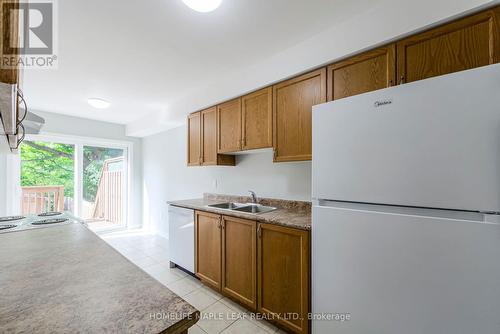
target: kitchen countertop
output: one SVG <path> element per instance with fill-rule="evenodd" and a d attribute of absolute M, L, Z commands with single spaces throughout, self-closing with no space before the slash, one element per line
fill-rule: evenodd
<path fill-rule="evenodd" d="M 268 199 L 259 199 L 259 203 L 279 208 L 277 210 L 260 214 L 253 214 L 210 207 L 208 205 L 224 203 L 229 201 L 243 203 L 249 202 L 249 198 L 245 197 L 238 197 L 230 196 L 220 197 L 216 195 L 207 195 L 203 198 L 174 201 L 169 201 L 168 204 L 175 206 L 230 216 L 262 222 L 305 230 L 311 230 L 311 218 L 310 203 L 306 202 L 302 202 Z"/>
<path fill-rule="evenodd" d="M 80 224 L 67 225 L 34 230 L 0 234 L 0 281 L 2 285 L 0 295 L 0 333 L 177 333 L 181 333 L 198 321 L 199 311 L 130 262 L 86 227 Z"/>

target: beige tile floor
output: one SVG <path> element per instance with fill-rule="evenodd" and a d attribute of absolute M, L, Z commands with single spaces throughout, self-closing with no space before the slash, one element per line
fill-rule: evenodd
<path fill-rule="evenodd" d="M 176 268 L 170 269 L 169 264 L 169 247 L 168 239 L 139 230 L 132 230 L 112 233 L 100 234 L 100 237 L 122 254 L 157 280 L 201 311 L 201 318 L 196 325 L 189 329 L 190 334 L 216 334 L 220 333 L 229 334 L 252 334 L 285 333 L 267 322 L 253 318 L 251 314 L 237 304 L 201 284 L 199 280 Z M 212 315 L 221 315 L 214 319 Z"/>

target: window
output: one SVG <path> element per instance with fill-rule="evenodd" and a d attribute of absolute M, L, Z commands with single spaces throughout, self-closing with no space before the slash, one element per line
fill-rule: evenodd
<path fill-rule="evenodd" d="M 106 140 L 58 136 L 38 136 L 31 136 L 21 145 L 20 164 L 21 210 L 23 214 L 37 214 L 49 211 L 68 211 L 83 219 L 92 230 L 100 230 L 126 227 L 128 218 L 129 178 L 130 172 L 129 157 L 132 153 L 132 144 L 127 142 L 114 142 Z"/>
<path fill-rule="evenodd" d="M 39 214 L 43 212 L 58 211 L 68 211 L 74 213 L 74 202 L 75 154 L 75 145 L 58 143 L 35 141 L 24 141 L 21 146 L 21 151 L 20 155 L 21 161 L 21 205 L 22 215 Z"/>

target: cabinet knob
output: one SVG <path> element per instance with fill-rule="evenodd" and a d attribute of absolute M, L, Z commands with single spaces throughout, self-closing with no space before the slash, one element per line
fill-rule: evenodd
<path fill-rule="evenodd" d="M 405 82 L 405 77 L 403 74 L 400 78 L 400 80 L 399 84 L 404 84 Z"/>
<path fill-rule="evenodd" d="M 257 233 L 259 239 L 261 238 L 262 232 L 261 224 L 258 224 Z"/>

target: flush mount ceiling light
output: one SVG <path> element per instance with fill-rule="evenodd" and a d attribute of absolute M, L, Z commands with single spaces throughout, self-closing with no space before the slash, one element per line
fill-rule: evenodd
<path fill-rule="evenodd" d="M 222 2 L 222 0 L 182 0 L 184 3 L 186 5 L 192 9 L 196 11 L 206 13 L 206 12 L 210 12 L 218 8 Z"/>
<path fill-rule="evenodd" d="M 99 109 L 105 109 L 109 107 L 110 106 L 110 102 L 107 101 L 99 98 L 90 98 L 89 97 L 88 102 L 92 107 Z"/>

